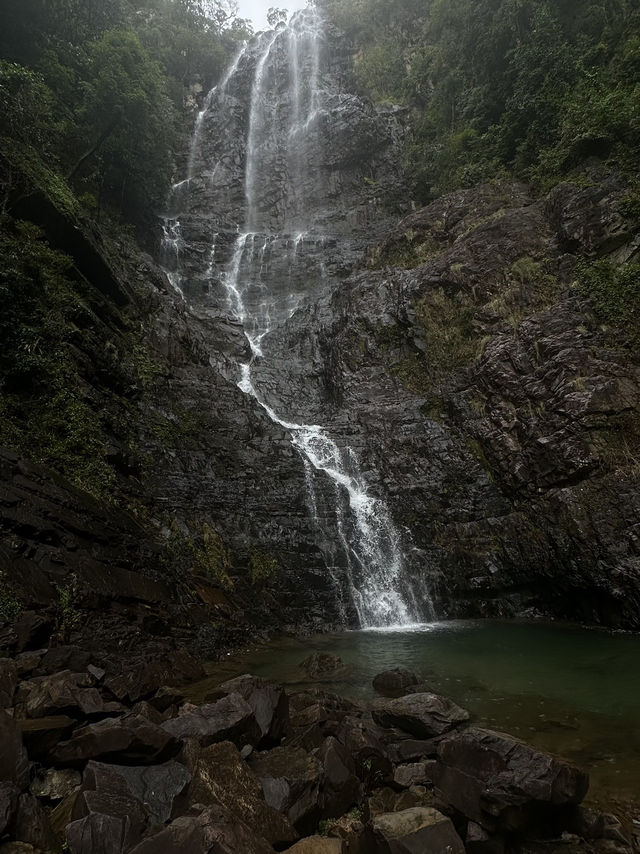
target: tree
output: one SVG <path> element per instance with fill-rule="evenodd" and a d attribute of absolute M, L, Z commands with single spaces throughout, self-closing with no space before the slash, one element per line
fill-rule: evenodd
<path fill-rule="evenodd" d="M 82 85 L 84 105 L 79 116 L 88 146 L 82 157 L 81 166 L 97 186 L 99 193 L 121 208 L 126 215 L 139 222 L 148 220 L 161 205 L 169 182 L 171 167 L 170 155 L 176 132 L 174 109 L 166 93 L 164 76 L 158 63 L 152 59 L 135 34 L 129 31 L 114 30 L 107 32 L 88 48 L 90 74 Z"/>
<path fill-rule="evenodd" d="M 288 11 L 285 9 L 274 7 L 270 7 L 267 13 L 267 22 L 270 28 L 275 29 L 279 26 L 286 24 L 288 17 Z"/>

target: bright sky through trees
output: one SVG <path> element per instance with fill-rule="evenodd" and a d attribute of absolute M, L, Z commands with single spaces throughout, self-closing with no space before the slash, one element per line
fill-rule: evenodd
<path fill-rule="evenodd" d="M 288 9 L 290 13 L 306 5 L 304 0 L 239 0 L 238 4 L 240 17 L 251 19 L 257 31 L 267 27 L 267 23 L 266 16 L 269 8 L 274 7 L 281 9 Z"/>

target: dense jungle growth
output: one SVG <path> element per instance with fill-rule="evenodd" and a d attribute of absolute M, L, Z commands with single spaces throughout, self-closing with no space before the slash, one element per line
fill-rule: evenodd
<path fill-rule="evenodd" d="M 637 154 L 640 144 L 640 10 L 637 0 L 502 0 L 324 0 L 332 15 L 352 36 L 359 49 L 356 67 L 359 81 L 377 102 L 404 103 L 410 110 L 413 140 L 407 157 L 418 197 L 426 200 L 452 190 L 506 175 L 522 178 L 545 190 L 568 177 L 620 172 L 637 184 Z"/>

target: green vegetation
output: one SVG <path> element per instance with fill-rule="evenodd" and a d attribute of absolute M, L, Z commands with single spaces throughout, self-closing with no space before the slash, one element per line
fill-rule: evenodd
<path fill-rule="evenodd" d="M 65 179 L 86 210 L 98 218 L 104 212 L 117 220 L 132 222 L 143 228 L 149 225 L 164 202 L 172 170 L 172 156 L 185 129 L 184 110 L 194 108 L 193 93 L 211 88 L 247 31 L 245 22 L 236 17 L 228 0 L 118 0 L 108 3 L 97 0 L 5 0 L 0 38 L 0 111 L 4 115 L 0 153 L 13 162 L 18 155 L 34 174 L 36 186 L 53 185 L 52 174 L 64 185 Z M 0 189 L 3 211 L 10 212 L 17 191 L 10 166 L 4 169 Z M 68 202 L 74 196 L 62 188 Z"/>
<path fill-rule="evenodd" d="M 637 346 L 640 341 L 640 264 L 633 262 L 617 269 L 609 260 L 603 259 L 590 264 L 586 263 L 582 264 L 578 272 L 578 278 L 581 289 L 590 299 L 597 319 L 604 324 L 614 326 L 623 331 L 629 344 Z"/>
<path fill-rule="evenodd" d="M 259 549 L 255 548 L 250 550 L 249 557 L 249 572 L 252 585 L 264 585 L 267 581 L 272 581 L 278 573 L 280 569 L 279 561 L 273 556 Z"/>
<path fill-rule="evenodd" d="M 530 180 L 543 191 L 566 176 L 616 171 L 628 176 L 637 173 L 637 152 L 640 145 L 640 124 L 636 106 L 640 97 L 640 9 L 634 0 L 397 0 L 321 0 L 330 15 L 349 32 L 359 50 L 356 71 L 361 86 L 378 102 L 394 101 L 410 107 L 413 138 L 406 155 L 417 196 L 426 201 L 447 191 L 510 175 Z"/>
<path fill-rule="evenodd" d="M 78 580 L 76 575 L 73 573 L 65 584 L 56 585 L 56 590 L 58 594 L 58 601 L 56 611 L 56 619 L 57 629 L 61 635 L 64 642 L 69 643 L 71 632 L 75 629 L 79 628 L 81 620 L 81 613 L 77 606 L 78 596 Z"/>
<path fill-rule="evenodd" d="M 163 561 L 174 578 L 183 578 L 188 575 L 203 576 L 227 592 L 234 588 L 234 581 L 230 574 L 233 567 L 231 551 L 225 544 L 221 535 L 208 524 L 194 521 L 190 525 L 191 530 L 185 530 L 174 518 L 170 523 L 169 532 L 165 541 L 164 556 Z"/>
<path fill-rule="evenodd" d="M 230 575 L 232 563 L 230 550 L 226 547 L 219 533 L 212 529 L 206 522 L 203 527 L 202 542 L 202 547 L 195 549 L 195 569 L 205 575 L 227 592 L 233 589 L 234 583 Z"/>
<path fill-rule="evenodd" d="M 42 231 L 31 223 L 17 221 L 0 232 L 0 342 L 0 443 L 56 470 L 79 487 L 99 498 L 115 500 L 116 473 L 106 451 L 116 441 L 135 455 L 131 401 L 143 394 L 153 375 L 144 328 L 128 328 L 126 334 L 116 335 L 105 325 L 109 320 L 99 294 L 77 273 L 69 257 L 52 248 Z M 105 387 L 105 397 L 113 404 L 109 413 L 89 388 L 98 376 Z"/>
<path fill-rule="evenodd" d="M 22 613 L 22 606 L 16 598 L 14 594 L 13 587 L 5 572 L 0 570 L 0 624 L 14 624 L 20 617 Z"/>

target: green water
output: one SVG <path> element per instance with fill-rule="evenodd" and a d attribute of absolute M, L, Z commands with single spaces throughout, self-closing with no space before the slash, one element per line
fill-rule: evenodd
<path fill-rule="evenodd" d="M 640 819 L 640 636 L 554 624 L 478 621 L 454 621 L 395 631 L 361 631 L 299 639 L 283 639 L 230 658 L 210 667 L 210 678 L 192 689 L 192 699 L 202 699 L 209 688 L 226 678 L 248 672 L 284 683 L 292 689 L 315 685 L 367 703 L 374 695 L 370 680 L 381 670 L 401 666 L 418 673 L 436 692 L 446 694 L 470 711 L 476 723 L 509 732 L 535 745 L 571 759 L 591 773 L 591 801 Z M 313 651 L 339 654 L 347 668 L 336 680 L 310 680 L 299 665 Z"/>

